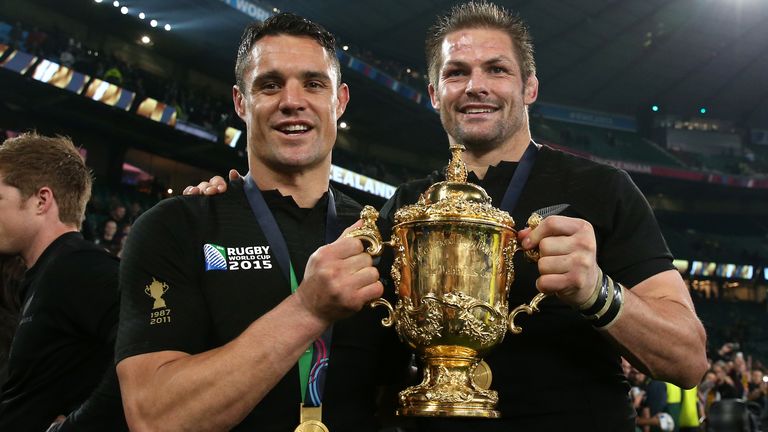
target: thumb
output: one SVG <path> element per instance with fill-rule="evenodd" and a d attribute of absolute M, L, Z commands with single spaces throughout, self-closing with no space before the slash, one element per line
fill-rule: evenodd
<path fill-rule="evenodd" d="M 242 177 L 240 173 L 235 169 L 231 169 L 229 172 L 229 178 L 232 182 L 233 181 L 240 179 Z"/>
<path fill-rule="evenodd" d="M 358 220 L 352 225 L 346 228 L 340 236 L 339 238 L 343 238 L 347 237 L 348 234 L 354 230 L 363 226 L 363 222 L 362 220 Z"/>

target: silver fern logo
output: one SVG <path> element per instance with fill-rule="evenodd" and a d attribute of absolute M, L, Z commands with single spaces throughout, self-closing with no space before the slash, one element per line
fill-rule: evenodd
<path fill-rule="evenodd" d="M 206 266 L 206 271 L 215 270 L 227 270 L 227 253 L 225 248 L 214 244 L 204 244 L 203 249 Z"/>

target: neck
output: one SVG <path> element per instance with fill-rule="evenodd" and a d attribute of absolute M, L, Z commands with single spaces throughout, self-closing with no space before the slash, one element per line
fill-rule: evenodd
<path fill-rule="evenodd" d="M 302 208 L 312 208 L 329 188 L 330 158 L 328 161 L 309 169 L 290 172 L 281 172 L 271 169 L 264 164 L 252 161 L 249 165 L 251 175 L 259 190 L 269 190 L 276 189 L 284 196 L 292 196 L 297 205 Z"/>
<path fill-rule="evenodd" d="M 79 231 L 76 227 L 62 223 L 60 222 L 52 223 L 45 228 L 39 231 L 29 244 L 29 245 L 21 254 L 27 268 L 32 268 L 43 253 L 57 238 L 66 233 Z"/>
<path fill-rule="evenodd" d="M 494 166 L 503 161 L 516 162 L 520 160 L 531 140 L 530 132 L 525 127 L 525 133 L 519 133 L 501 145 L 490 149 L 479 149 L 467 147 L 466 151 L 462 154 L 462 158 L 467 166 L 468 170 L 474 172 L 478 179 L 483 179 L 487 172 L 489 166 Z M 449 137 L 449 142 L 454 144 L 453 138 Z"/>

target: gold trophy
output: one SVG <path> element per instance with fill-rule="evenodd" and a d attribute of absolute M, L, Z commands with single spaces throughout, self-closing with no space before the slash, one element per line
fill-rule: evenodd
<path fill-rule="evenodd" d="M 492 206 L 490 198 L 482 187 L 466 182 L 467 168 L 461 159 L 462 145 L 451 146 L 452 155 L 445 181 L 434 184 L 422 194 L 417 204 L 402 207 L 396 212 L 392 240 L 384 242 L 375 224 L 379 212 L 367 205 L 361 213 L 364 225 L 348 234 L 370 242 L 367 252 L 375 256 L 380 254 L 384 245 L 393 247 L 395 257 L 391 272 L 398 298 L 395 308 L 385 299 L 374 300 L 370 306 L 385 306 L 390 313 L 381 323 L 386 327 L 395 326 L 400 338 L 418 353 L 424 364 L 423 382 L 399 393 L 398 415 L 416 416 L 467 417 L 497 418 L 501 415 L 495 408 L 498 401 L 498 392 L 489 389 L 491 369 L 480 358 L 502 341 L 508 327 L 513 334 L 523 331 L 513 321 L 522 312 L 529 314 L 538 311 L 538 304 L 546 295 L 539 294 L 527 305 L 521 305 L 508 314 L 508 290 L 514 278 L 513 254 L 519 250 L 513 218 L 507 213 Z M 534 229 L 540 221 L 541 217 L 534 213 L 527 223 Z M 538 260 L 537 251 L 525 251 L 529 259 Z"/>

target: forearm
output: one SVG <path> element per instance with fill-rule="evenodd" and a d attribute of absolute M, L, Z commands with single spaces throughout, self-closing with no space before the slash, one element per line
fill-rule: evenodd
<path fill-rule="evenodd" d="M 679 286 L 661 288 L 645 285 L 640 288 L 639 296 L 634 290 L 625 289 L 623 310 L 616 322 L 604 332 L 619 345 L 623 355 L 634 365 L 658 379 L 689 389 L 698 384 L 707 367 L 705 350 L 706 338 L 704 329 L 689 301 L 679 301 L 678 296 L 655 296 L 653 292 L 672 292 L 681 290 Z M 640 284 L 663 282 L 675 283 L 674 279 L 662 274 L 648 279 Z M 660 278 L 657 282 L 651 279 Z"/>
<path fill-rule="evenodd" d="M 122 368 L 123 361 L 118 367 L 129 424 L 133 430 L 227 430 L 238 424 L 287 373 L 310 344 L 321 334 L 328 324 L 314 316 L 301 306 L 298 297 L 293 295 L 252 324 L 238 337 L 226 345 L 200 354 L 177 357 L 161 363 L 149 373 L 137 376 Z"/>

